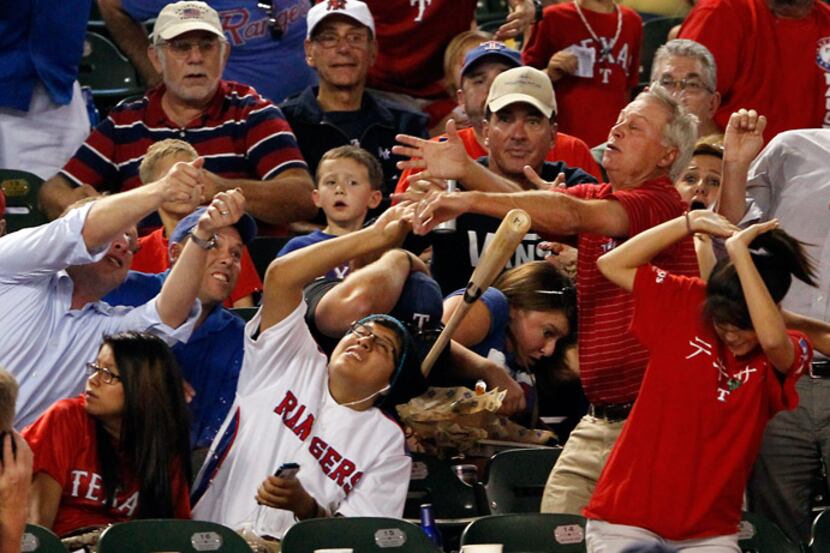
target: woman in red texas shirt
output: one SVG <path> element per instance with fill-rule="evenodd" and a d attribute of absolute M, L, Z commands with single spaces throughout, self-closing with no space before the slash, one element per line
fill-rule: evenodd
<path fill-rule="evenodd" d="M 190 476 L 189 429 L 180 371 L 168 346 L 158 337 L 146 333 L 126 332 L 105 338 L 95 361 L 87 364 L 89 376 L 83 396 L 58 401 L 22 433 L 34 452 L 33 483 L 31 497 L 30 520 L 63 535 L 85 527 L 103 525 L 138 518 L 190 518 L 188 481 Z"/>
<path fill-rule="evenodd" d="M 794 383 L 811 361 L 812 346 L 801 332 L 787 330 L 778 304 L 789 288 L 793 276 L 814 286 L 813 269 L 800 243 L 779 229 L 776 219 L 739 230 L 717 214 L 699 209 L 641 233 L 600 258 L 597 265 L 606 278 L 632 293 L 635 307 L 631 330 L 649 350 L 649 361 L 637 401 L 584 513 L 589 520 L 585 537 L 591 553 L 614 553 L 641 541 L 665 544 L 685 552 L 739 553 L 738 532 L 745 483 L 758 451 L 765 425 L 778 410 L 795 408 L 798 399 Z M 699 279 L 673 275 L 650 264 L 651 258 L 692 232 L 725 237 L 728 256 L 717 263 L 707 284 Z"/>

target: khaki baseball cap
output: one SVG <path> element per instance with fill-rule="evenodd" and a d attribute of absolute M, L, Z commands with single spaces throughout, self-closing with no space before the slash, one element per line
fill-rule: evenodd
<path fill-rule="evenodd" d="M 535 107 L 549 119 L 556 110 L 556 101 L 554 91 L 550 80 L 547 74 L 532 67 L 523 66 L 510 69 L 499 74 L 494 80 L 490 88 L 486 103 L 491 112 L 496 112 L 509 105 L 521 102 L 530 104 Z"/>
<path fill-rule="evenodd" d="M 224 35 L 218 13 L 204 2 L 198 1 L 181 1 L 167 4 L 160 12 L 155 22 L 153 32 L 153 43 L 157 45 L 163 41 L 170 40 L 189 31 L 200 30 L 212 33 L 224 39 Z"/>

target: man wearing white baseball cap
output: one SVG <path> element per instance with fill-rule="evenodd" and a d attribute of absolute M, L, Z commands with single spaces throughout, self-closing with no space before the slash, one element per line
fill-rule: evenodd
<path fill-rule="evenodd" d="M 427 137 L 427 116 L 388 102 L 365 90 L 368 72 L 377 55 L 374 20 L 367 4 L 359 0 L 332 0 L 318 3 L 309 10 L 307 18 L 308 35 L 305 42 L 306 62 L 318 73 L 319 87 L 309 87 L 299 95 L 288 99 L 281 106 L 294 132 L 310 171 L 314 173 L 323 154 L 332 148 L 348 144 L 358 145 L 376 157 L 381 164 L 384 176 L 382 187 L 383 197 L 387 198 L 394 189 L 400 172 L 395 163 L 403 158 L 390 154 L 397 133 Z"/>
<path fill-rule="evenodd" d="M 250 86 L 220 79 L 230 51 L 217 12 L 205 3 L 198 1 L 181 1 L 165 5 L 156 21 L 147 54 L 164 81 L 138 100 L 122 103 L 94 130 L 58 175 L 47 181 L 41 191 L 42 204 L 52 216 L 77 199 L 105 192 L 117 192 L 140 186 L 139 167 L 149 144 L 174 136 L 190 143 L 205 160 L 200 176 L 207 202 L 218 192 L 241 188 L 248 201 L 248 212 L 266 223 L 282 224 L 312 218 L 316 211 L 311 200 L 312 181 L 291 129 L 278 108 L 263 98 Z"/>

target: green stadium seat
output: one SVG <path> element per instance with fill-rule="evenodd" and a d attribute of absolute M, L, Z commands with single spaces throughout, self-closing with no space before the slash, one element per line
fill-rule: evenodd
<path fill-rule="evenodd" d="M 47 222 L 45 215 L 41 212 L 38 202 L 38 193 L 43 181 L 38 176 L 24 171 L 0 169 L 0 188 L 6 196 L 6 211 L 5 218 L 7 222 L 7 232 L 12 232 L 24 228 L 36 226 Z"/>
<path fill-rule="evenodd" d="M 334 517 L 336 518 L 314 519 L 299 522 L 292 526 L 284 536 L 281 545 L 281 553 L 311 553 L 318 549 L 329 548 L 351 548 L 357 553 L 439 553 L 418 526 L 400 519 L 376 517 Z"/>
<path fill-rule="evenodd" d="M 497 515 L 483 517 L 470 523 L 464 531 L 461 540 L 461 545 L 492 543 L 504 544 L 503 553 L 582 553 L 586 552 L 585 539 L 585 519 L 579 515 L 542 513 L 523 513 L 519 514 Z"/>
<path fill-rule="evenodd" d="M 97 553 L 150 553 L 167 552 L 188 553 L 218 552 L 225 553 L 252 553 L 251 549 L 242 537 L 231 529 L 216 523 L 204 521 L 172 519 L 143 519 L 112 525 L 102 533 L 97 549 Z"/>

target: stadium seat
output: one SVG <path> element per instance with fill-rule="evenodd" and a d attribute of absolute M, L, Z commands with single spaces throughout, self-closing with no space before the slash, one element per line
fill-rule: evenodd
<path fill-rule="evenodd" d="M 561 451 L 562 447 L 546 448 L 513 449 L 500 452 L 491 457 L 486 468 L 484 477 L 479 487 L 479 508 L 483 514 L 532 513 L 539 513 L 542 495 L 549 475 Z"/>
<path fill-rule="evenodd" d="M 232 308 L 230 311 L 241 318 L 246 322 L 250 321 L 256 313 L 258 309 L 257 307 L 240 307 L 238 308 Z"/>
<path fill-rule="evenodd" d="M 190 553 L 220 551 L 224 553 L 252 553 L 251 549 L 242 537 L 231 529 L 216 523 L 204 521 L 172 519 L 146 519 L 114 524 L 102 533 L 97 549 L 97 553 L 142 553 L 165 552 Z"/>
<path fill-rule="evenodd" d="M 504 545 L 503 553 L 582 553 L 586 552 L 585 541 L 585 519 L 579 515 L 542 513 L 514 514 L 486 516 L 471 522 L 463 532 L 461 540 L 461 545 L 492 543 L 499 543 Z"/>
<path fill-rule="evenodd" d="M 640 77 L 641 86 L 649 83 L 653 58 L 656 51 L 660 46 L 666 43 L 669 31 L 675 26 L 683 22 L 684 17 L 659 17 L 651 19 L 644 23 L 640 57 L 640 64 L 641 66 Z"/>
<path fill-rule="evenodd" d="M 0 169 L 0 186 L 6 197 L 6 211 L 5 218 L 7 222 L 7 232 L 12 232 L 20 229 L 39 225 L 46 222 L 46 218 L 40 210 L 38 203 L 38 192 L 43 182 L 38 176 L 24 171 Z"/>
<path fill-rule="evenodd" d="M 32 524 L 27 524 L 21 542 L 20 553 L 67 553 L 67 550 L 61 542 L 59 537 L 50 530 L 44 527 Z"/>
<path fill-rule="evenodd" d="M 280 250 L 290 238 L 284 237 L 258 236 L 248 245 L 248 249 L 260 278 L 264 280 L 266 271 L 271 261 L 276 258 L 277 254 Z"/>
<path fill-rule="evenodd" d="M 81 85 L 89 87 L 95 99 L 119 100 L 134 95 L 142 93 L 143 89 L 140 85 L 135 69 L 113 42 L 99 33 L 87 32 L 82 58 L 80 63 L 78 79 Z"/>
<path fill-rule="evenodd" d="M 739 531 L 739 545 L 744 553 L 801 553 L 801 548 L 789 540 L 780 528 L 771 521 L 760 515 L 754 513 L 744 512 Z M 814 549 L 814 552 L 823 551 Z"/>
<path fill-rule="evenodd" d="M 811 550 L 815 553 L 826 552 L 830 552 L 830 510 L 826 510 L 819 513 L 812 525 L 812 529 Z"/>
<path fill-rule="evenodd" d="M 359 553 L 439 553 L 419 527 L 400 519 L 376 517 L 334 517 L 336 518 L 314 519 L 299 522 L 292 526 L 284 536 L 281 545 L 281 553 L 310 553 L 318 549 L 329 548 L 350 548 Z"/>

